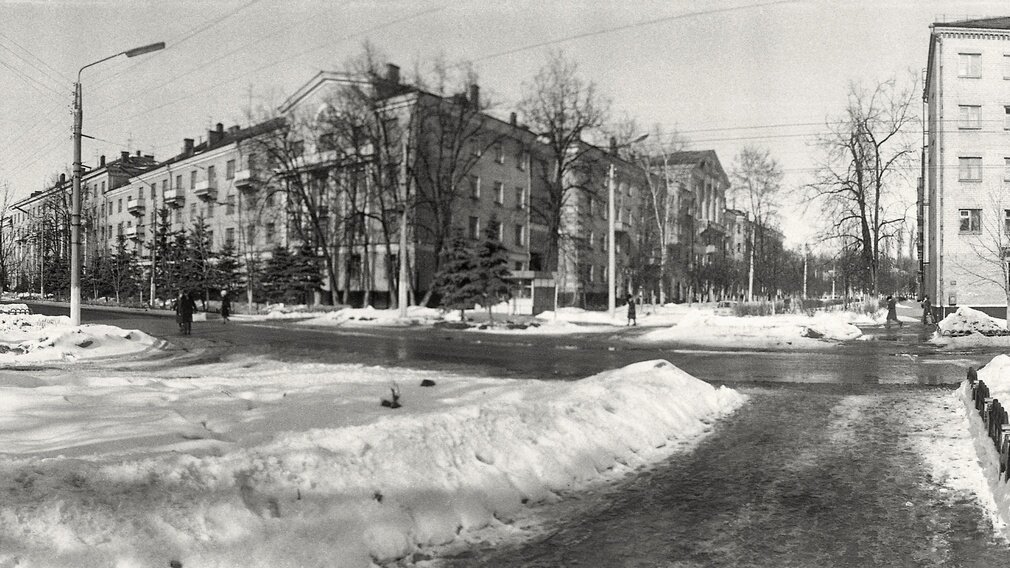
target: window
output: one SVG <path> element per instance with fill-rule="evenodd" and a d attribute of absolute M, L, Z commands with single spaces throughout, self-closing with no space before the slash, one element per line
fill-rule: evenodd
<path fill-rule="evenodd" d="M 981 77 L 981 54 L 977 53 L 959 53 L 958 77 L 978 78 Z"/>
<path fill-rule="evenodd" d="M 183 213 L 182 208 L 180 208 L 176 210 L 175 215 L 175 222 L 178 223 L 182 223 L 183 221 Z"/>
<path fill-rule="evenodd" d="M 207 167 L 207 177 L 210 187 L 214 187 L 216 184 L 216 169 L 214 165 Z"/>
<path fill-rule="evenodd" d="M 197 205 L 194 201 L 194 203 L 191 203 L 190 212 L 190 219 L 191 221 L 196 219 L 197 217 Z"/>
<path fill-rule="evenodd" d="M 1010 130 L 1010 106 L 1004 106 L 1004 129 Z"/>
<path fill-rule="evenodd" d="M 586 200 L 587 215 L 592 217 L 594 209 L 594 200 L 591 195 L 587 195 Z"/>
<path fill-rule="evenodd" d="M 213 218 L 215 206 L 213 202 L 208 202 L 206 208 L 206 218 L 209 218 L 207 219 Z"/>
<path fill-rule="evenodd" d="M 1006 209 L 1004 212 L 1004 233 L 1010 235 L 1010 209 Z"/>
<path fill-rule="evenodd" d="M 959 105 L 959 129 L 980 129 L 980 106 L 976 105 Z"/>
<path fill-rule="evenodd" d="M 214 245 L 214 233 L 211 229 L 206 232 L 207 237 L 207 241 L 210 245 L 212 249 Z"/>
<path fill-rule="evenodd" d="M 477 141 L 471 141 L 471 152 L 474 157 L 480 157 L 482 154 L 481 142 Z"/>
<path fill-rule="evenodd" d="M 504 150 L 502 143 L 496 143 L 494 148 L 495 154 L 495 161 L 500 164 L 504 164 L 505 159 L 505 155 Z"/>
<path fill-rule="evenodd" d="M 959 209 L 960 223 L 959 232 L 963 234 L 980 233 L 981 231 L 981 209 Z"/>
<path fill-rule="evenodd" d="M 195 188 L 197 176 L 197 172 L 198 171 L 195 170 L 191 171 L 190 180 L 190 189 L 191 189 Z"/>
<path fill-rule="evenodd" d="M 123 223 L 121 222 L 117 224 L 117 235 L 123 235 Z"/>
<path fill-rule="evenodd" d="M 470 197 L 473 199 L 479 199 L 480 195 L 480 176 L 470 176 L 468 177 L 470 188 Z"/>
<path fill-rule="evenodd" d="M 121 213 L 123 209 L 123 200 L 120 198 L 117 203 L 117 213 Z"/>
<path fill-rule="evenodd" d="M 521 224 L 516 224 L 514 230 L 514 244 L 517 246 L 524 246 L 524 226 Z"/>
<path fill-rule="evenodd" d="M 1004 181 L 1010 181 L 1010 157 L 1006 157 L 1004 160 Z"/>
<path fill-rule="evenodd" d="M 981 157 L 959 157 L 959 181 L 981 181 L 981 175 L 982 161 Z"/>
<path fill-rule="evenodd" d="M 595 245 L 595 235 L 591 230 L 588 235 L 588 247 L 589 249 L 593 249 Z"/>
<path fill-rule="evenodd" d="M 594 281 L 594 272 L 595 266 L 591 265 L 587 268 L 589 268 L 588 275 L 588 280 L 590 283 Z"/>
<path fill-rule="evenodd" d="M 226 179 L 229 180 L 234 179 L 235 175 L 235 160 L 234 159 L 226 161 Z"/>
<path fill-rule="evenodd" d="M 225 245 L 234 247 L 235 243 L 235 228 L 227 228 L 225 236 Z"/>
<path fill-rule="evenodd" d="M 255 229 L 255 225 L 249 224 L 246 230 L 246 240 L 247 244 L 255 244 L 255 236 L 256 232 Z"/>
<path fill-rule="evenodd" d="M 226 199 L 226 215 L 230 215 L 234 214 L 235 210 L 235 205 L 236 201 L 235 199 L 235 195 L 228 195 Z"/>
<path fill-rule="evenodd" d="M 268 243 L 272 243 L 275 237 L 275 223 L 270 222 L 265 225 L 265 241 Z"/>
<path fill-rule="evenodd" d="M 525 189 L 522 187 L 515 187 L 515 197 L 516 209 L 524 209 L 525 205 Z"/>
<path fill-rule="evenodd" d="M 1003 75 L 1004 79 L 1010 79 L 1010 55 L 1004 54 L 1003 61 Z"/>
<path fill-rule="evenodd" d="M 504 201 L 504 186 L 503 182 L 495 181 L 494 186 L 495 203 L 501 205 Z"/>
<path fill-rule="evenodd" d="M 479 233 L 480 225 L 478 217 L 469 217 L 468 234 L 469 238 L 475 239 L 479 238 Z"/>
<path fill-rule="evenodd" d="M 488 231 L 489 235 L 500 242 L 503 236 L 502 233 L 502 223 L 493 220 L 488 222 Z"/>
<path fill-rule="evenodd" d="M 175 186 L 178 190 L 182 188 L 182 175 L 180 174 L 176 176 L 175 181 Z"/>
<path fill-rule="evenodd" d="M 523 171 L 527 170 L 527 165 L 529 161 L 529 152 L 525 151 L 520 152 L 519 156 L 517 158 L 517 168 Z"/>
<path fill-rule="evenodd" d="M 101 190 L 103 194 L 105 193 L 106 189 L 106 183 L 107 182 L 103 181 L 101 183 Z"/>

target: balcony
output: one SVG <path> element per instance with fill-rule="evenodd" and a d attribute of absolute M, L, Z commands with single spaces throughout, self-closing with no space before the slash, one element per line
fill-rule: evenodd
<path fill-rule="evenodd" d="M 630 227 L 629 224 L 622 220 L 618 220 L 614 222 L 614 229 L 615 233 L 627 233 Z"/>
<path fill-rule="evenodd" d="M 128 213 L 136 217 L 144 216 L 145 210 L 145 201 L 132 196 L 127 198 L 127 209 Z"/>
<path fill-rule="evenodd" d="M 235 187 L 240 190 L 251 190 L 255 189 L 255 182 L 257 181 L 252 171 L 248 169 L 235 171 L 233 182 Z"/>
<path fill-rule="evenodd" d="M 142 240 L 144 236 L 144 231 L 142 226 L 132 226 L 124 229 L 124 236 L 128 239 L 134 241 Z"/>
<path fill-rule="evenodd" d="M 215 200 L 217 191 L 216 184 L 212 184 L 209 180 L 204 180 L 196 183 L 193 190 L 194 195 L 198 198 L 206 201 Z"/>
<path fill-rule="evenodd" d="M 165 190 L 163 196 L 165 204 L 172 207 L 183 207 L 185 200 L 185 193 L 183 189 L 177 188 L 173 188 Z"/>

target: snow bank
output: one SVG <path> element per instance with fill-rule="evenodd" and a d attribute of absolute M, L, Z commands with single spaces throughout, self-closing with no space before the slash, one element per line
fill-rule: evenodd
<path fill-rule="evenodd" d="M 929 341 L 934 344 L 962 347 L 977 346 L 1010 346 L 1010 337 L 998 335 L 988 336 L 984 333 L 998 333 L 1006 331 L 1006 320 L 992 317 L 980 311 L 967 307 L 962 306 L 955 312 L 948 315 L 937 324 L 937 329 Z"/>
<path fill-rule="evenodd" d="M 0 387 L 0 450 L 6 454 L 0 466 L 0 566 L 163 566 L 174 560 L 185 566 L 322 566 L 364 567 L 404 556 L 426 546 L 453 542 L 461 532 L 506 522 L 527 503 L 549 499 L 666 456 L 703 435 L 714 420 L 735 410 L 745 399 L 735 391 L 701 382 L 665 361 L 647 361 L 571 383 L 482 379 L 390 369 L 318 365 L 283 370 L 274 367 L 221 369 L 209 378 L 177 380 L 96 378 L 69 385 L 36 385 L 32 388 Z M 402 409 L 380 408 L 377 397 L 388 392 L 390 379 L 400 382 Z M 99 439 L 84 449 L 81 432 L 90 429 Z M 435 387 L 417 387 L 421 377 L 438 381 Z M 70 457 L 50 457 L 58 449 Z"/>
<path fill-rule="evenodd" d="M 991 501 L 998 521 L 994 524 L 1002 531 L 1004 538 L 1010 538 L 1010 484 L 1003 477 L 1000 471 L 1000 457 L 994 443 L 988 436 L 985 424 L 973 405 L 970 386 L 964 381 L 957 391 L 962 401 L 967 424 L 964 426 L 969 429 L 986 483 L 977 492 L 981 495 L 991 496 Z M 1010 356 L 998 355 L 982 368 L 978 370 L 978 379 L 984 381 L 990 390 L 990 396 L 998 399 L 1005 404 L 1010 401 Z"/>
<path fill-rule="evenodd" d="M 139 352 L 161 343 L 157 339 L 139 330 L 125 330 L 115 326 L 91 324 L 72 327 L 68 316 L 20 315 L 0 314 L 0 365 L 71 360 L 115 356 Z"/>
<path fill-rule="evenodd" d="M 678 323 L 669 328 L 652 330 L 636 339 L 644 343 L 673 342 L 695 345 L 747 347 L 756 348 L 822 346 L 825 340 L 849 340 L 858 338 L 863 334 L 850 321 L 858 321 L 859 316 L 845 312 L 818 312 L 813 316 L 790 314 L 767 316 L 741 317 L 715 315 L 701 311 L 694 311 L 684 315 Z"/>
<path fill-rule="evenodd" d="M 407 326 L 429 324 L 443 319 L 443 313 L 437 309 L 419 306 L 408 306 L 406 319 L 399 318 L 399 309 L 376 309 L 371 306 L 363 308 L 346 308 L 316 316 L 298 322 L 299 325 L 326 326 L 368 326 L 372 325 L 393 326 Z"/>

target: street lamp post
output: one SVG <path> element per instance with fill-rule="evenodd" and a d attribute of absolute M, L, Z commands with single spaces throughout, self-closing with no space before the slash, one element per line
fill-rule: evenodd
<path fill-rule="evenodd" d="M 608 297 L 608 304 L 609 318 L 614 319 L 616 312 L 616 285 L 615 216 L 615 165 L 611 158 L 608 173 Z M 616 154 L 616 150 L 643 141 L 648 137 L 648 132 L 620 146 L 613 144 L 610 150 Z"/>
<path fill-rule="evenodd" d="M 129 58 L 163 49 L 165 42 L 158 42 L 118 53 L 88 64 L 79 69 L 74 91 L 73 116 L 73 173 L 71 203 L 71 266 L 70 315 L 71 325 L 80 325 L 81 295 L 80 281 L 81 269 L 80 232 L 81 226 L 81 195 L 80 187 L 82 175 L 81 148 L 83 114 L 82 110 L 81 73 L 87 68 L 124 54 Z"/>

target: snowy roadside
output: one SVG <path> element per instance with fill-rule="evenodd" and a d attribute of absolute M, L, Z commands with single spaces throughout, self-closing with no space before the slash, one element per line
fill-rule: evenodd
<path fill-rule="evenodd" d="M 155 377 L 143 371 L 119 375 L 26 377 L 0 387 L 0 483 L 7 498 L 0 503 L 0 566 L 154 566 L 176 561 L 185 566 L 369 566 L 463 538 L 470 530 L 507 529 L 509 521 L 529 504 L 557 499 L 558 493 L 577 490 L 627 473 L 691 445 L 746 400 L 734 390 L 698 381 L 665 361 L 647 361 L 572 382 L 504 380 L 355 365 L 289 365 L 266 360 L 244 360 L 169 371 Z M 401 408 L 380 407 L 380 398 L 390 399 L 394 385 Z"/>
<path fill-rule="evenodd" d="M 95 324 L 87 324 L 76 327 L 70 325 L 69 317 L 22 314 L 0 314 L 0 366 L 13 364 L 38 363 L 92 359 L 128 355 L 164 346 L 165 342 L 138 330 L 127 330 L 114 326 Z"/>
<path fill-rule="evenodd" d="M 957 394 L 962 402 L 961 409 L 963 413 L 962 429 L 970 433 L 976 460 L 976 465 L 980 467 L 982 480 L 973 484 L 983 503 L 995 518 L 994 523 L 1005 539 L 1010 539 L 1010 483 L 1000 471 L 1000 455 L 987 431 L 987 427 L 973 405 L 971 387 L 965 380 L 958 389 Z M 991 397 L 1010 402 L 1010 356 L 998 355 L 978 371 L 978 378 L 989 387 Z"/>

